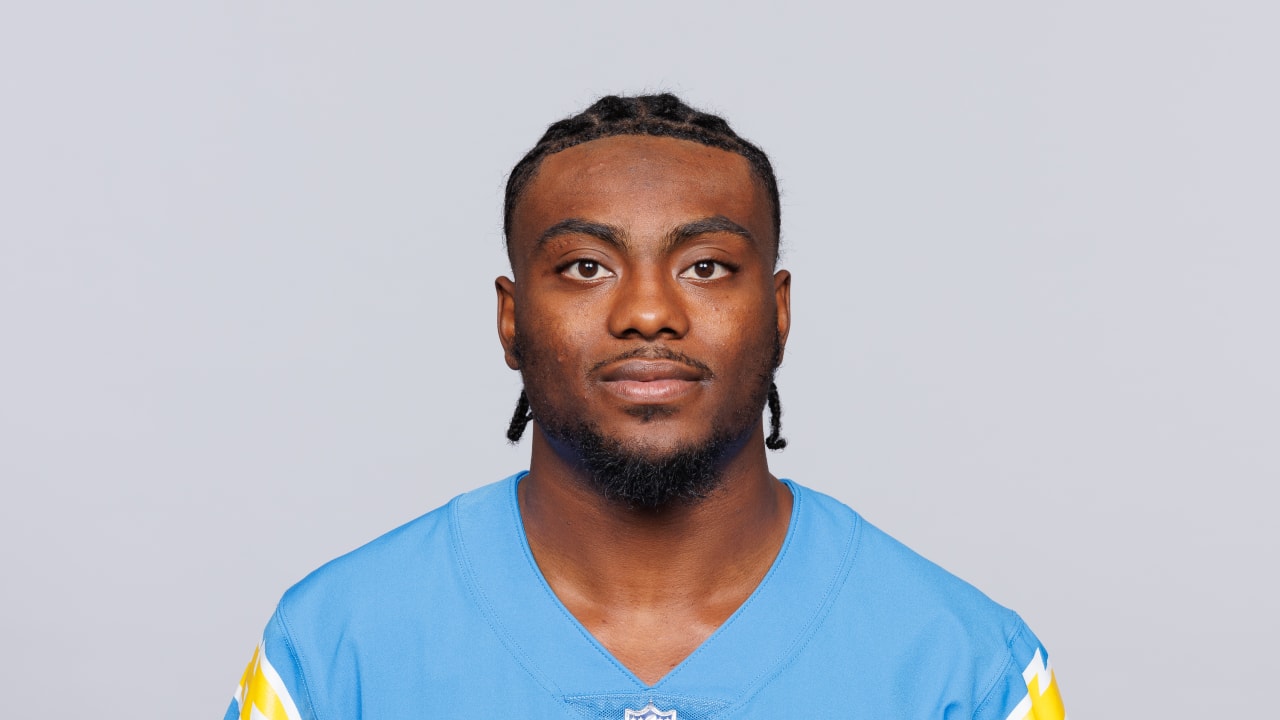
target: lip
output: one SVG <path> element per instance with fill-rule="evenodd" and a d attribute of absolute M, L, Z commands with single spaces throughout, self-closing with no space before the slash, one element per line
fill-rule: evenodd
<path fill-rule="evenodd" d="M 703 372 L 686 364 L 667 360 L 633 359 L 608 366 L 600 376 L 604 387 L 613 394 L 628 402 L 639 404 L 650 404 L 669 403 L 697 390 L 704 378 Z"/>

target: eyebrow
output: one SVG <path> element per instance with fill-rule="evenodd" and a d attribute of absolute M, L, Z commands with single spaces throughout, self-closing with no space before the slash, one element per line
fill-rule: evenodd
<path fill-rule="evenodd" d="M 566 218 L 546 229 L 538 238 L 536 246 L 540 247 L 564 234 L 585 234 L 623 250 L 627 250 L 627 233 L 614 225 L 593 222 L 579 218 Z M 699 219 L 683 224 L 669 232 L 663 244 L 665 250 L 669 251 L 701 235 L 720 232 L 735 234 L 756 245 L 755 236 L 749 230 L 721 215 L 712 215 L 712 217 Z"/>
<path fill-rule="evenodd" d="M 619 228 L 610 225 L 588 221 L 578 218 L 569 218 L 556 223 L 545 230 L 536 240 L 535 247 L 540 248 L 553 239 L 562 235 L 575 234 L 581 234 L 591 236 L 621 249 L 627 249 L 626 234 Z"/>
<path fill-rule="evenodd" d="M 758 244 L 754 235 L 747 229 L 721 214 L 697 220 L 681 225 L 669 233 L 665 242 L 665 250 L 670 251 L 681 244 L 701 235 L 715 233 L 727 233 L 737 235 L 747 240 L 753 244 Z"/>
<path fill-rule="evenodd" d="M 534 245 L 540 248 L 550 241 L 562 235 L 579 234 L 591 236 L 623 250 L 628 248 L 628 238 L 624 230 L 615 226 L 576 218 L 568 218 L 554 224 L 541 233 Z M 722 215 L 715 215 L 686 223 L 677 227 L 667 234 L 663 244 L 663 251 L 667 252 L 690 240 L 702 235 L 714 233 L 728 233 L 742 237 L 753 244 L 757 244 L 757 240 L 751 232 L 737 223 Z"/>

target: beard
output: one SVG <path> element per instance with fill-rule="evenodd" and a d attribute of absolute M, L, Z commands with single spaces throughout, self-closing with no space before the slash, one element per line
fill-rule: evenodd
<path fill-rule="evenodd" d="M 547 436 L 570 450 L 590 487 L 607 501 L 631 509 L 658 511 L 668 507 L 693 504 L 707 497 L 721 485 L 725 458 L 744 443 L 760 418 L 781 357 L 781 336 L 775 333 L 772 354 L 760 368 L 753 387 L 743 388 L 745 403 L 702 439 L 662 452 L 603 434 L 595 425 L 585 420 L 567 418 L 552 404 L 546 403 L 526 386 L 536 423 Z M 644 407 L 633 413 L 646 423 L 665 413 L 666 408 Z M 527 346 L 517 334 L 516 355 L 528 361 Z M 650 356 L 678 359 L 674 353 L 660 349 Z"/>
<path fill-rule="evenodd" d="M 590 424 L 582 423 L 569 427 L 550 425 L 544 417 L 536 421 L 548 435 L 571 448 L 591 488 L 607 501 L 632 509 L 657 510 L 670 506 L 690 504 L 706 497 L 721 483 L 720 463 L 726 452 L 739 438 L 732 433 L 718 432 L 698 443 L 680 447 L 659 455 L 652 455 L 603 434 Z"/>

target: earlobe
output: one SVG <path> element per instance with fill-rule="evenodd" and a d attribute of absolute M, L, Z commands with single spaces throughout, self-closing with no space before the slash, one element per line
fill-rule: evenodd
<path fill-rule="evenodd" d="M 519 370 L 520 366 L 515 346 L 516 329 L 515 312 L 515 282 L 504 276 L 500 276 L 494 281 L 498 304 L 497 313 L 497 326 L 499 339 L 504 351 L 504 357 L 508 367 L 514 370 Z"/>
<path fill-rule="evenodd" d="M 781 363 L 782 355 L 785 351 L 785 347 L 789 333 L 791 317 L 790 304 L 791 272 L 784 270 L 780 270 L 774 275 L 775 293 L 775 299 L 777 314 L 777 331 L 781 349 L 779 353 L 779 363 Z"/>

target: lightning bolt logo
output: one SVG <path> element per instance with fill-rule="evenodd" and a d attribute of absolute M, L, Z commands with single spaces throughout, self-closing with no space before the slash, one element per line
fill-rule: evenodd
<path fill-rule="evenodd" d="M 1066 714 L 1051 664 L 1046 661 L 1038 648 L 1032 659 L 1022 673 L 1028 692 L 1008 716 L 1006 720 L 1066 720 Z"/>
<path fill-rule="evenodd" d="M 279 675 L 267 659 L 264 645 L 260 644 L 255 650 L 251 659 L 243 674 L 235 693 L 240 720 L 301 720 L 299 712 Z"/>

